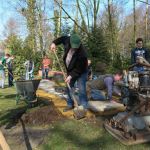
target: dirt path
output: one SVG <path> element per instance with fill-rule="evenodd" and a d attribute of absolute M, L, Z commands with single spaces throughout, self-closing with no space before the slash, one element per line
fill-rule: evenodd
<path fill-rule="evenodd" d="M 13 118 L 12 116 L 11 119 L 9 123 L 1 128 L 2 131 L 11 149 L 12 150 L 31 150 L 36 148 L 41 144 L 43 143 L 44 139 L 48 134 L 50 125 L 59 120 L 65 119 L 59 112 L 56 107 L 55 108 L 52 102 L 49 102 L 49 104 L 45 106 L 40 106 L 36 108 L 32 109 L 34 110 L 23 111 L 24 113 L 22 114 L 22 111 L 18 111 L 17 110 L 16 114 L 12 114 Z M 4 150 L 7 150 L 5 147 Z M 0 138 L 0 142 L 1 144 L 1 140 Z M 22 115 L 20 115 L 21 112 Z"/>

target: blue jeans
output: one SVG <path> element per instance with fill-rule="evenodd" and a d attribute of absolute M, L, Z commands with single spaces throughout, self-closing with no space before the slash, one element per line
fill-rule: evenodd
<path fill-rule="evenodd" d="M 80 104 L 81 105 L 85 108 L 87 108 L 87 103 L 88 103 L 86 91 L 86 86 L 87 76 L 87 72 L 85 73 L 83 73 L 78 79 L 74 80 L 72 79 L 70 83 L 70 87 L 73 88 L 76 81 L 77 81 L 77 85 L 79 89 L 79 96 L 78 94 L 79 98 Z M 68 99 L 67 100 L 67 105 L 70 107 L 74 106 L 74 101 L 72 99 L 69 89 L 67 88 Z"/>
<path fill-rule="evenodd" d="M 106 100 L 106 96 L 99 90 L 95 89 L 92 89 L 90 95 L 91 93 L 91 97 L 89 97 L 93 100 L 103 101 Z"/>
<path fill-rule="evenodd" d="M 48 79 L 49 68 L 43 68 L 42 71 L 42 79 L 46 79 L 44 78 Z"/>
<path fill-rule="evenodd" d="M 138 71 L 136 72 L 140 73 L 144 72 L 144 67 L 142 66 L 135 66 L 133 69 L 133 71 Z"/>

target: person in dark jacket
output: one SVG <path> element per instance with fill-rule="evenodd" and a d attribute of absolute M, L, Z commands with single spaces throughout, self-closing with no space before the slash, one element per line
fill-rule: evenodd
<path fill-rule="evenodd" d="M 132 49 L 131 52 L 131 63 L 132 65 L 137 63 L 137 65 L 132 69 L 135 71 L 141 72 L 144 71 L 144 67 L 138 63 L 137 57 L 138 58 L 139 57 L 143 57 L 145 59 L 149 62 L 150 62 L 150 56 L 149 51 L 145 48 L 143 46 L 143 39 L 141 38 L 137 38 L 136 41 L 136 48 Z"/>
<path fill-rule="evenodd" d="M 85 108 L 87 108 L 87 99 L 86 90 L 87 72 L 88 68 L 87 70 L 88 65 L 87 60 L 87 56 L 86 51 L 83 45 L 82 45 L 80 37 L 76 34 L 72 34 L 71 36 L 63 36 L 54 40 L 50 47 L 52 51 L 55 51 L 56 49 L 56 45 L 63 44 L 64 46 L 64 54 L 63 59 L 66 69 L 67 73 L 67 77 L 65 80 L 66 83 L 70 84 L 71 89 L 73 87 L 74 87 L 75 82 L 77 81 L 77 83 L 79 90 L 79 100 L 81 105 Z M 69 90 L 68 91 L 67 107 L 63 110 L 66 111 L 70 110 L 74 108 L 74 103 L 71 97 Z"/>

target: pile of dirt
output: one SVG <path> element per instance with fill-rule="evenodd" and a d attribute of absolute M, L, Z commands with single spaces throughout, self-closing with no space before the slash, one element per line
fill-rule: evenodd
<path fill-rule="evenodd" d="M 38 109 L 31 112 L 29 112 L 23 115 L 22 118 L 22 119 L 25 124 L 36 125 L 44 125 L 52 123 L 58 120 L 60 120 L 64 118 L 64 116 L 58 111 L 56 107 L 53 106 L 55 105 L 47 105 L 49 106 L 44 106 Z"/>

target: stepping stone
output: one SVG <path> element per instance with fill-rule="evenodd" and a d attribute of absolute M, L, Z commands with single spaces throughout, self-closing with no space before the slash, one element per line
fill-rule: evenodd
<path fill-rule="evenodd" d="M 109 101 L 90 101 L 88 102 L 89 108 L 89 109 L 97 114 L 104 115 L 110 115 L 114 114 L 118 112 L 124 111 L 125 109 L 124 105 L 116 102 L 117 103 L 113 103 Z"/>

